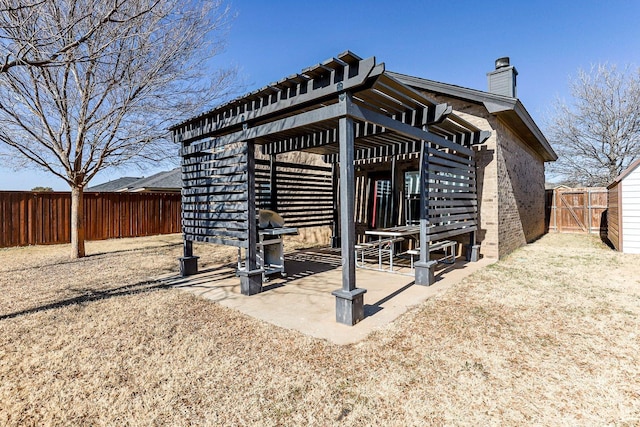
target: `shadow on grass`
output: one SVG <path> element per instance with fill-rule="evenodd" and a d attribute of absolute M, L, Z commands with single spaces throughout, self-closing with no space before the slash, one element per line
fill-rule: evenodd
<path fill-rule="evenodd" d="M 182 242 L 174 243 L 176 242 L 168 242 L 158 242 L 159 244 L 157 245 L 142 247 L 126 249 L 122 249 L 110 251 L 98 252 L 89 254 L 84 257 L 90 259 L 93 257 L 95 257 L 114 254 L 118 254 L 132 252 L 137 252 L 156 249 L 163 248 L 178 247 L 182 247 Z"/>
<path fill-rule="evenodd" d="M 0 321 L 14 318 L 25 315 L 33 314 L 50 310 L 102 300 L 116 297 L 140 294 L 155 291 L 161 289 L 172 288 L 171 284 L 160 282 L 162 281 L 146 281 L 133 284 L 127 285 L 107 290 L 99 291 L 89 291 L 83 295 L 78 296 L 23 310 L 8 314 L 0 315 Z"/>
<path fill-rule="evenodd" d="M 89 254 L 84 257 L 76 259 L 67 258 L 49 263 L 17 268 L 9 270 L 0 270 L 3 273 L 12 273 L 31 270 L 35 268 L 39 269 L 42 268 L 66 265 L 84 262 L 91 261 L 107 255 L 114 255 L 137 252 L 140 252 L 153 249 L 168 248 L 176 246 L 181 246 L 181 242 L 177 244 L 169 243 L 156 246 L 152 246 L 141 248 L 126 249 L 102 252 Z"/>

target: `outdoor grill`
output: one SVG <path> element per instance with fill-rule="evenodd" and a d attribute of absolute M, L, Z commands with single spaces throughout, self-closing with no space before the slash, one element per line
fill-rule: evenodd
<path fill-rule="evenodd" d="M 271 275 L 278 273 L 283 277 L 286 277 L 284 258 L 284 252 L 283 235 L 298 235 L 298 229 L 294 227 L 285 227 L 284 221 L 280 215 L 273 211 L 269 210 L 260 210 L 258 217 L 258 228 L 257 257 L 258 267 L 264 270 L 263 276 L 265 280 Z"/>

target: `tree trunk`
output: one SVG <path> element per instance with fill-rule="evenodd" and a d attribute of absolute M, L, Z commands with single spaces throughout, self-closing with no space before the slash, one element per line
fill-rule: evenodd
<path fill-rule="evenodd" d="M 85 256 L 85 227 L 83 207 L 83 187 L 79 186 L 73 186 L 71 190 L 71 258 L 81 258 Z"/>

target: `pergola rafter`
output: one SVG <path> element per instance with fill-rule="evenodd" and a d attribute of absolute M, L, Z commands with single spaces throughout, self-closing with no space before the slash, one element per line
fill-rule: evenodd
<path fill-rule="evenodd" d="M 477 201 L 473 144 L 483 142 L 489 135 L 453 114 L 450 105 L 436 103 L 385 73 L 384 64 L 376 64 L 375 58 L 362 59 L 350 52 L 344 53 L 219 107 L 214 110 L 172 127 L 174 140 L 181 144 L 183 179 L 183 228 L 186 254 L 182 260 L 182 272 L 187 274 L 197 271 L 197 258 L 193 256 L 191 241 L 206 241 L 244 248 L 246 253 L 245 269 L 240 271 L 242 293 L 249 294 L 260 292 L 262 285 L 262 274 L 256 259 L 256 170 L 255 147 L 262 147 L 263 153 L 271 156 L 273 166 L 277 154 L 294 151 L 305 151 L 323 155 L 326 162 L 339 164 L 340 194 L 339 201 L 343 278 L 343 287 L 332 294 L 336 296 L 336 318 L 341 323 L 354 324 L 363 317 L 363 289 L 357 288 L 355 279 L 354 164 L 359 161 L 412 154 L 420 157 L 421 219 L 420 235 L 421 257 L 416 266 L 416 284 L 433 284 L 434 262 L 429 260 L 429 242 L 469 232 L 473 247 L 477 225 Z M 274 191 L 270 203 L 277 205 L 275 190 L 277 172 L 272 169 L 270 177 Z"/>

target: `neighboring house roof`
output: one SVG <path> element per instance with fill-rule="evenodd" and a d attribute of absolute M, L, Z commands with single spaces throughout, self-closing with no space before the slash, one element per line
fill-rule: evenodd
<path fill-rule="evenodd" d="M 158 173 L 148 177 L 124 177 L 102 184 L 88 188 L 88 191 L 105 192 L 129 192 L 158 191 L 180 191 L 182 187 L 181 168 L 175 168 L 175 169 Z"/>
<path fill-rule="evenodd" d="M 146 178 L 142 178 L 134 183 L 134 185 L 128 190 L 132 192 L 153 191 L 179 191 L 182 187 L 182 183 L 181 168 L 176 168 L 172 170 L 159 173 Z"/>
<path fill-rule="evenodd" d="M 87 191 L 104 192 L 112 192 L 125 191 L 135 182 L 141 179 L 140 177 L 123 177 L 101 184 L 88 188 Z"/>
<path fill-rule="evenodd" d="M 637 159 L 637 160 L 630 164 L 621 174 L 616 177 L 612 183 L 607 186 L 608 189 L 611 188 L 621 181 L 627 176 L 640 166 L 640 159 Z"/>
<path fill-rule="evenodd" d="M 388 74 L 405 84 L 420 89 L 484 105 L 488 112 L 499 117 L 516 132 L 546 161 L 555 161 L 558 157 L 545 137 L 519 99 L 454 85 L 411 76 L 393 72 L 388 72 Z"/>
<path fill-rule="evenodd" d="M 568 186 L 567 185 L 549 182 L 545 182 L 545 190 L 551 190 L 561 188 L 572 188 Z"/>

